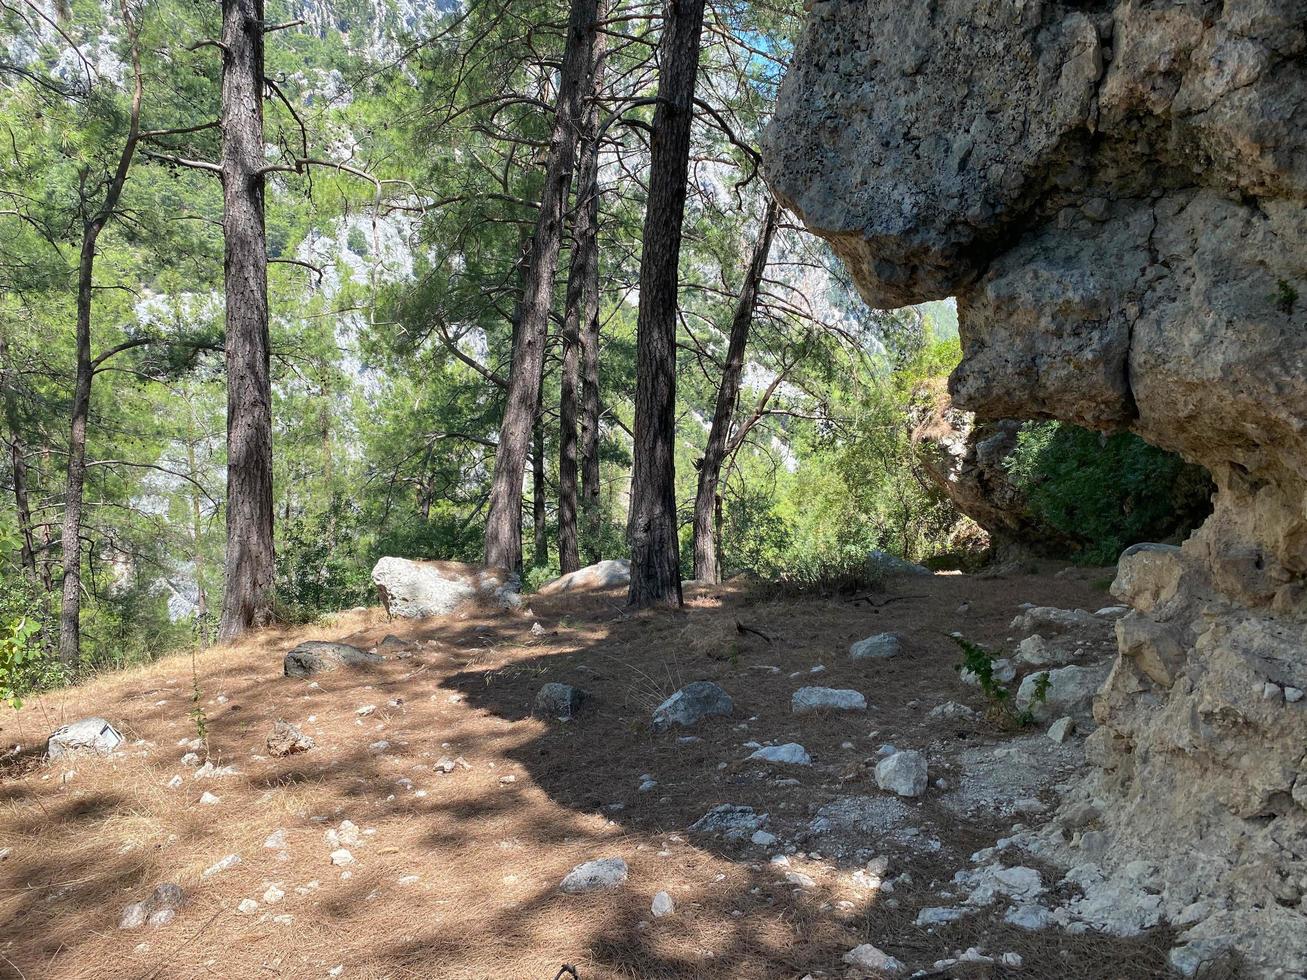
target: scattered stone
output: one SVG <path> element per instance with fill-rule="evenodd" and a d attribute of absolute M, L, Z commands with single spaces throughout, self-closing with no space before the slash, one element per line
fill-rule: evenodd
<path fill-rule="evenodd" d="M 377 646 L 378 651 L 397 653 L 406 650 L 409 646 L 408 642 L 393 634 L 387 634 L 380 642 Z"/>
<path fill-rule="evenodd" d="M 949 924 L 969 913 L 969 909 L 953 907 L 928 907 L 920 910 L 916 919 L 916 926 L 925 927 Z"/>
<path fill-rule="evenodd" d="M 937 706 L 929 712 L 929 717 L 933 719 L 950 720 L 973 720 L 977 719 L 977 714 L 972 708 L 954 701 L 948 701 Z"/>
<path fill-rule="evenodd" d="M 200 758 L 196 752 L 187 752 L 180 760 L 183 765 L 190 766 L 198 766 L 200 762 Z"/>
<path fill-rule="evenodd" d="M 241 863 L 241 857 L 237 854 L 229 854 L 211 866 L 203 872 L 203 877 L 210 877 L 222 872 L 229 870 Z"/>
<path fill-rule="evenodd" d="M 797 743 L 788 743 L 781 745 L 763 747 L 753 752 L 747 759 L 771 763 L 806 766 L 811 765 L 811 758 L 802 745 Z"/>
<path fill-rule="evenodd" d="M 991 905 L 999 895 L 1006 896 L 1017 902 L 1028 901 L 1043 893 L 1042 882 L 1038 871 L 1028 867 L 1005 867 L 998 862 L 973 870 L 963 870 L 956 873 L 953 879 L 954 884 L 971 891 L 964 903 L 973 906 Z"/>
<path fill-rule="evenodd" d="M 285 655 L 283 669 L 285 677 L 306 677 L 314 674 L 333 671 L 340 668 L 364 668 L 385 662 L 384 658 L 348 644 L 325 641 L 307 641 L 298 645 Z"/>
<path fill-rule="evenodd" d="M 196 769 L 192 778 L 196 780 L 214 778 L 227 778 L 241 775 L 242 774 L 231 765 L 221 766 L 214 765 L 213 761 L 206 761 L 203 765 Z"/>
<path fill-rule="evenodd" d="M 334 866 L 346 866 L 357 862 L 356 860 L 348 849 L 340 848 L 331 852 L 330 857 L 330 863 Z"/>
<path fill-rule="evenodd" d="M 393 557 L 383 557 L 375 564 L 371 577 L 378 590 L 379 597 L 388 615 L 411 619 L 448 615 L 469 600 L 480 599 L 492 602 L 503 608 L 515 609 L 521 605 L 519 579 L 503 570 L 452 561 L 411 560 Z"/>
<path fill-rule="evenodd" d="M 875 659 L 888 659 L 898 656 L 902 650 L 902 643 L 901 638 L 897 633 L 887 632 L 871 636 L 856 642 L 850 646 L 849 651 L 852 660 Z"/>
<path fill-rule="evenodd" d="M 220 803 L 220 798 L 209 791 L 205 791 L 199 799 L 199 803 L 203 805 L 214 805 Z"/>
<path fill-rule="evenodd" d="M 877 971 L 883 974 L 894 974 L 902 971 L 904 966 L 902 962 L 871 944 L 862 944 L 844 954 L 843 959 L 845 963 L 863 970 Z"/>
<path fill-rule="evenodd" d="M 269 753 L 274 756 L 281 757 L 307 751 L 313 748 L 315 743 L 312 738 L 302 733 L 294 724 L 279 719 L 275 721 L 272 733 L 267 737 L 266 746 Z"/>
<path fill-rule="evenodd" d="M 778 840 L 775 835 L 763 830 L 757 830 L 751 836 L 750 840 L 755 845 L 763 847 L 768 847 L 774 844 Z"/>
<path fill-rule="evenodd" d="M 535 710 L 537 714 L 562 720 L 570 720 L 579 714 L 588 699 L 587 693 L 581 689 L 567 684 L 556 682 L 549 682 L 542 686 L 535 697 Z"/>
<path fill-rule="evenodd" d="M 123 909 L 120 919 L 119 928 L 129 930 L 139 928 L 145 924 L 150 913 L 148 902 L 136 902 L 128 905 Z"/>
<path fill-rule="evenodd" d="M 371 754 L 383 754 L 392 746 L 388 740 L 382 739 L 373 742 L 369 744 L 368 749 Z"/>
<path fill-rule="evenodd" d="M 91 751 L 101 754 L 108 754 L 124 742 L 124 738 L 111 723 L 101 717 L 90 717 L 66 725 L 58 729 L 50 735 L 47 741 L 47 757 L 51 759 L 59 758 L 69 753 L 84 750 Z"/>
<path fill-rule="evenodd" d="M 1047 731 L 1047 736 L 1055 742 L 1061 744 L 1063 743 L 1073 734 L 1075 726 L 1075 719 L 1069 716 L 1064 716 L 1052 724 Z"/>
<path fill-rule="evenodd" d="M 1173 969 L 1182 977 L 1196 977 L 1204 965 L 1220 960 L 1229 954 L 1231 942 L 1226 936 L 1208 939 L 1196 939 L 1172 949 L 1169 954 L 1168 959 Z"/>
<path fill-rule="evenodd" d="M 176 911 L 172 908 L 159 908 L 150 914 L 147 923 L 150 927 L 156 929 L 164 927 L 172 923 L 176 917 Z"/>
<path fill-rule="evenodd" d="M 1296 703 L 1303 700 L 1304 696 L 1304 691 L 1296 687 L 1284 687 L 1284 697 L 1287 703 Z"/>
<path fill-rule="evenodd" d="M 1014 619 L 1011 624 L 1012 629 L 1024 634 L 1037 633 L 1054 634 L 1081 627 L 1093 627 L 1097 625 L 1093 615 L 1082 609 L 1071 610 L 1052 607 L 1040 607 L 1036 606 L 1025 611 Z"/>
<path fill-rule="evenodd" d="M 1046 929 L 1052 922 L 1049 910 L 1037 904 L 1020 904 L 1009 907 L 1004 916 L 1004 922 L 1031 931 Z"/>
<path fill-rule="evenodd" d="M 645 774 L 641 776 L 641 781 L 638 787 L 638 792 L 645 793 L 650 791 L 658 785 L 657 781 L 649 774 Z"/>
<path fill-rule="evenodd" d="M 575 867 L 565 877 L 561 883 L 560 888 L 564 893 L 573 895 L 612 890 L 621 886 L 628 879 L 628 866 L 622 858 L 603 858 L 589 861 Z"/>
<path fill-rule="evenodd" d="M 286 830 L 279 828 L 267 837 L 263 845 L 264 849 L 277 850 L 285 850 L 288 846 Z"/>
<path fill-rule="evenodd" d="M 804 715 L 820 711 L 865 711 L 867 706 L 865 697 L 859 692 L 846 689 L 835 689 L 819 687 L 802 687 L 792 695 L 792 713 L 796 715 Z"/>
<path fill-rule="evenodd" d="M 730 837 L 743 837 L 761 829 L 767 821 L 769 814 L 757 814 L 752 807 L 723 803 L 712 808 L 688 829 L 702 833 L 723 833 Z"/>
<path fill-rule="evenodd" d="M 875 779 L 878 787 L 904 797 L 915 798 L 924 794 L 928 784 L 928 768 L 926 759 L 920 752 L 913 750 L 897 752 L 878 763 L 875 770 Z"/>
<path fill-rule="evenodd" d="M 263 901 L 268 904 L 277 904 L 285 898 L 285 891 L 274 883 L 269 885 L 263 896 Z"/>
<path fill-rule="evenodd" d="M 790 870 L 785 875 L 785 881 L 800 888 L 809 889 L 815 887 L 815 880 L 808 875 L 801 872 Z"/>
<path fill-rule="evenodd" d="M 184 781 L 181 775 L 178 774 L 173 776 L 166 785 L 170 789 L 177 789 L 184 785 Z"/>
<path fill-rule="evenodd" d="M 239 913 L 247 915 L 252 914 L 258 910 L 259 906 L 258 902 L 254 901 L 253 899 L 245 898 L 238 904 L 237 909 Z"/>
<path fill-rule="evenodd" d="M 442 756 L 433 767 L 435 771 L 448 774 L 453 772 L 456 768 L 466 770 L 470 770 L 472 767 L 463 757 L 451 758 L 447 756 Z"/>
<path fill-rule="evenodd" d="M 651 906 L 651 914 L 656 918 L 660 918 L 673 914 L 674 910 L 674 902 L 670 895 L 665 891 L 659 891 L 654 895 Z"/>
<path fill-rule="evenodd" d="M 655 733 L 663 732 L 672 726 L 693 727 L 706 718 L 717 716 L 729 716 L 733 710 L 732 698 L 718 685 L 710 681 L 695 681 L 677 691 L 654 711 L 652 727 Z"/>
<path fill-rule="evenodd" d="M 561 576 L 540 587 L 538 593 L 542 595 L 558 594 L 581 590 L 613 588 L 628 585 L 630 581 L 630 561 L 626 559 L 611 559 L 598 562 Z"/>

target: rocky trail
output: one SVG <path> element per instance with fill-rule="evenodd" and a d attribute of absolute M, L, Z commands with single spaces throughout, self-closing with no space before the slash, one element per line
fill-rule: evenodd
<path fill-rule="evenodd" d="M 388 619 L 382 609 L 356 610 L 320 627 L 271 633 L 196 657 L 176 657 L 40 699 L 5 719 L 0 850 L 0 974 L 27 977 L 122 976 L 552 977 L 565 962 L 581 977 L 1158 976 L 1212 957 L 1176 944 L 1147 866 L 1106 879 L 1098 864 L 1107 841 L 1091 803 L 1056 810 L 1084 770 L 1084 733 L 1093 728 L 1090 702 L 1112 661 L 1116 618 L 1103 571 L 1050 567 L 1037 576 L 904 575 L 867 597 L 789 598 L 763 586 L 690 587 L 684 614 L 629 614 L 619 587 L 532 596 L 520 611 L 478 608 L 425 619 Z M 1024 676 L 1053 675 L 1028 727 L 997 725 L 980 688 L 960 674 L 957 635 L 1011 655 L 996 671 L 1016 693 Z M 85 716 L 109 721 L 81 733 L 109 750 L 44 756 L 50 731 Z"/>

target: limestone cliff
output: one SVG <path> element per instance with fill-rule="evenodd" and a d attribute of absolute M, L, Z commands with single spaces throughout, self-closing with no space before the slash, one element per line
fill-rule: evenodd
<path fill-rule="evenodd" d="M 965 359 L 950 383 L 956 403 L 983 418 L 1054 417 L 1105 430 L 1130 430 L 1209 469 L 1218 487 L 1214 514 L 1181 550 L 1143 549 L 1122 560 L 1115 589 L 1135 610 L 1119 626 L 1119 659 L 1096 708 L 1103 726 L 1088 746 L 1102 773 L 1083 791 L 1101 827 L 1068 837 L 1075 846 L 1092 839 L 1094 860 L 1156 891 L 1193 950 L 1213 952 L 1232 942 L 1261 976 L 1307 973 L 1307 657 L 1307 0 L 1075 0 L 856 0 L 816 2 L 763 147 L 769 183 L 812 231 L 830 241 L 873 306 L 897 306 L 956 294 Z"/>

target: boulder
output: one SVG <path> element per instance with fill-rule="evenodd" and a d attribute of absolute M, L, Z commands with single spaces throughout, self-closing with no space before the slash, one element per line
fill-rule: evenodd
<path fill-rule="evenodd" d="M 762 747 L 754 751 L 747 759 L 777 764 L 811 766 L 811 758 L 803 746 L 797 743 L 787 743 L 787 744 Z"/>
<path fill-rule="evenodd" d="M 1023 680 L 1017 693 L 1016 704 L 1022 710 L 1029 709 L 1036 719 L 1045 722 L 1065 716 L 1070 716 L 1085 729 L 1094 728 L 1093 711 L 1093 700 L 1102 687 L 1111 670 L 1111 665 L 1071 666 L 1029 674 Z M 1040 679 L 1045 673 L 1048 677 L 1048 684 L 1043 700 L 1036 700 Z"/>
<path fill-rule="evenodd" d="M 520 606 L 520 583 L 517 577 L 503 570 L 453 561 L 413 560 L 384 556 L 375 565 L 371 576 L 387 615 L 413 619 L 447 615 L 466 602 L 478 600 L 504 608 L 516 609 Z"/>
<path fill-rule="evenodd" d="M 575 867 L 567 874 L 561 883 L 560 888 L 564 893 L 574 895 L 613 890 L 625 883 L 628 877 L 628 866 L 622 858 L 602 858 L 589 861 Z"/>
<path fill-rule="evenodd" d="M 587 695 L 584 690 L 559 682 L 548 682 L 536 694 L 534 709 L 537 714 L 562 720 L 570 720 L 581 712 L 587 700 Z"/>
<path fill-rule="evenodd" d="M 890 659 L 902 652 L 902 639 L 897 633 L 885 632 L 868 637 L 851 645 L 849 650 L 850 656 L 853 660 L 872 659 Z"/>
<path fill-rule="evenodd" d="M 895 753 L 881 760 L 877 765 L 875 771 L 875 781 L 880 789 L 892 792 L 902 797 L 914 798 L 922 796 L 925 792 L 928 784 L 928 768 L 926 758 L 920 752 L 913 750 L 903 750 Z"/>
<path fill-rule="evenodd" d="M 281 757 L 307 751 L 315 746 L 312 738 L 304 734 L 294 725 L 283 720 L 279 719 L 275 721 L 272 733 L 267 737 L 266 744 L 269 754 L 277 757 Z"/>
<path fill-rule="evenodd" d="M 868 562 L 871 570 L 887 576 L 906 575 L 932 575 L 930 569 L 918 564 L 908 561 L 903 558 L 881 550 L 873 549 L 868 556 Z"/>
<path fill-rule="evenodd" d="M 285 655 L 283 665 L 284 675 L 288 677 L 306 677 L 313 674 L 333 671 L 339 668 L 364 668 L 385 662 L 384 658 L 348 644 L 329 641 L 307 641 L 298 645 Z"/>
<path fill-rule="evenodd" d="M 656 709 L 653 715 L 652 729 L 656 733 L 662 732 L 674 725 L 682 727 L 693 727 L 706 718 L 731 715 L 733 708 L 733 702 L 729 695 L 716 683 L 709 681 L 697 681 L 687 685 L 673 694 Z"/>
<path fill-rule="evenodd" d="M 630 585 L 630 561 L 626 559 L 611 559 L 598 562 L 560 576 L 540 587 L 538 595 L 552 595 L 581 590 L 592 590 L 613 588 Z"/>
<path fill-rule="evenodd" d="M 50 735 L 47 741 L 47 758 L 56 759 L 75 751 L 90 751 L 101 754 L 108 754 L 124 742 L 124 738 L 111 723 L 101 717 L 90 717 L 66 725 L 58 729 Z"/>
<path fill-rule="evenodd" d="M 845 689 L 836 689 L 809 686 L 801 688 L 792 695 L 792 714 L 803 715 L 821 711 L 865 711 L 867 706 L 865 697 L 857 691 Z"/>

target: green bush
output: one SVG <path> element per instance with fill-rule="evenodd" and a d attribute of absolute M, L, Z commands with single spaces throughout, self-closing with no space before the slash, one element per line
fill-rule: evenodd
<path fill-rule="evenodd" d="M 1172 453 L 1153 447 L 1131 433 L 1107 435 L 1057 421 L 1028 423 L 1018 437 L 1018 446 L 1006 463 L 1012 482 L 1025 493 L 1033 514 L 1043 522 L 1081 544 L 1076 560 L 1084 564 L 1110 564 L 1128 545 L 1148 540 L 1162 541 L 1187 535 L 1211 513 L 1210 498 L 1214 488 L 1207 472 Z"/>
<path fill-rule="evenodd" d="M 294 621 L 311 619 L 322 613 L 348 608 L 368 602 L 374 594 L 370 579 L 370 557 L 362 543 L 361 514 L 356 508 L 335 497 L 323 512 L 292 521 L 286 529 L 277 556 L 277 597 L 282 617 Z"/>

